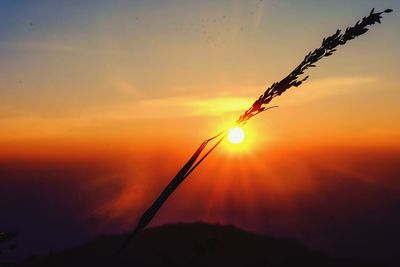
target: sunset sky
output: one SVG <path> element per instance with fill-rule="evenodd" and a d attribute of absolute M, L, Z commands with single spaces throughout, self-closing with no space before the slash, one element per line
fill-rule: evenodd
<path fill-rule="evenodd" d="M 154 224 L 199 220 L 231 224 L 262 233 L 293 237 L 333 254 L 360 257 L 368 252 L 370 257 L 385 260 L 394 258 L 399 251 L 390 246 L 400 235 L 394 226 L 399 224 L 400 162 L 400 89 L 398 84 L 400 55 L 400 0 L 323 0 L 186 1 L 182 0 L 118 1 L 22 1 L 3 0 L 0 4 L 0 193 L 5 200 L 0 207 L 8 215 L 0 221 L 0 230 L 19 231 L 21 256 L 79 244 L 101 233 L 126 231 L 132 228 L 138 217 L 201 142 L 229 126 L 274 82 L 281 80 L 313 49 L 319 47 L 323 37 L 352 25 L 375 8 L 380 11 L 390 7 L 394 12 L 383 17 L 382 25 L 374 25 L 368 33 L 339 48 L 335 55 L 321 61 L 316 68 L 309 71 L 310 79 L 301 86 L 290 90 L 270 103 L 280 107 L 259 115 L 248 123 L 246 141 L 236 148 L 224 143 L 178 191 L 156 219 Z M 41 235 L 35 233 L 45 229 L 51 232 Z"/>

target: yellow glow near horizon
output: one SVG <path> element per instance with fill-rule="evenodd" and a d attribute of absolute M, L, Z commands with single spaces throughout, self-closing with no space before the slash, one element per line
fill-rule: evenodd
<path fill-rule="evenodd" d="M 232 128 L 228 131 L 228 139 L 231 143 L 235 144 L 239 144 L 242 143 L 245 137 L 245 133 L 244 133 L 243 129 L 237 126 Z"/>

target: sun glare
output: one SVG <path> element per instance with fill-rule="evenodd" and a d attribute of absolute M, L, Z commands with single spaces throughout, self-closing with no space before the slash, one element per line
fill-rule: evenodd
<path fill-rule="evenodd" d="M 245 134 L 241 127 L 232 127 L 228 132 L 228 139 L 231 143 L 235 144 L 239 144 L 242 143 L 245 137 Z"/>

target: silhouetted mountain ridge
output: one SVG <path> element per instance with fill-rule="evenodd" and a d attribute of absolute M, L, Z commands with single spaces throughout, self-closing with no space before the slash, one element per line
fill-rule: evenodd
<path fill-rule="evenodd" d="M 117 258 L 110 257 L 127 238 L 127 234 L 103 236 L 97 238 L 87 244 L 63 252 L 40 257 L 33 257 L 23 262 L 21 266 L 72 266 L 76 267 L 85 266 L 105 266 L 108 261 L 108 266 L 144 266 L 149 267 L 158 266 L 169 267 L 192 266 L 308 266 L 323 266 L 327 267 L 334 266 L 379 266 L 335 259 L 309 249 L 296 241 L 280 238 L 275 238 L 244 231 L 234 226 L 228 225 L 213 225 L 199 222 L 188 224 L 170 224 L 147 229 L 138 235 L 121 255 Z"/>

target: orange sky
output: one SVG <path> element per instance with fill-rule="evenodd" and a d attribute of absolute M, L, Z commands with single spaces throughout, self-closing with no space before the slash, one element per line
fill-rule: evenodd
<path fill-rule="evenodd" d="M 182 140 L 199 141 L 232 122 L 270 85 L 286 76 L 307 52 L 317 47 L 324 36 L 352 24 L 370 10 L 365 6 L 361 11 L 356 3 L 317 4 L 310 1 L 303 5 L 268 2 L 244 2 L 238 1 L 200 4 L 195 2 L 179 3 L 175 1 L 145 5 L 141 3 L 102 4 L 80 7 L 85 16 L 74 6 L 65 5 L 63 10 L 51 5 L 44 7 L 40 3 L 28 5 L 10 5 L 4 15 L 15 12 L 15 16 L 6 20 L 15 30 L 4 29 L 4 39 L 0 43 L 2 77 L 0 81 L 0 143 L 6 146 L 0 153 L 4 154 L 13 145 L 38 146 L 48 142 L 53 145 L 90 142 L 90 146 L 108 143 L 129 143 L 131 147 L 173 138 L 179 147 Z M 307 140 L 330 143 L 335 140 L 342 142 L 355 141 L 396 143 L 400 134 L 399 123 L 397 68 L 399 36 L 392 34 L 399 25 L 398 17 L 388 16 L 383 25 L 377 25 L 367 34 L 343 47 L 333 56 L 322 61 L 317 68 L 310 71 L 311 79 L 299 88 L 292 89 L 271 103 L 281 107 L 250 122 L 270 141 L 297 142 Z M 391 8 L 395 8 L 397 4 L 390 1 Z M 330 10 L 341 10 L 335 13 Z"/>
<path fill-rule="evenodd" d="M 75 214 L 80 222 L 95 219 L 98 231 L 126 230 L 135 222 L 138 216 L 203 140 L 230 126 L 268 86 L 286 76 L 309 51 L 319 46 L 321 39 L 337 30 L 353 24 L 375 6 L 400 10 L 399 1 L 331 1 L 324 3 L 308 0 L 303 3 L 284 1 L 231 1 L 206 2 L 170 0 L 148 3 L 132 1 L 113 5 L 99 0 L 97 4 L 76 6 L 64 3 L 60 6 L 41 3 L 23 5 L 15 3 L 4 4 L 0 12 L 6 26 L 1 26 L 0 56 L 0 172 L 6 173 L 1 182 L 12 188 L 19 182 L 32 186 L 32 192 L 44 185 L 43 191 L 56 198 L 62 208 L 75 199 L 58 199 L 49 188 L 66 186 L 70 178 L 77 191 L 82 193 L 82 209 Z M 400 39 L 398 33 L 399 17 L 390 15 L 364 35 L 338 50 L 336 54 L 325 59 L 309 72 L 311 80 L 273 100 L 271 104 L 280 106 L 253 118 L 245 128 L 247 135 L 243 149 L 231 150 L 231 145 L 223 144 L 178 191 L 156 219 L 155 224 L 186 220 L 202 220 L 237 224 L 243 227 L 260 231 L 269 226 L 272 232 L 304 236 L 304 232 L 313 230 L 306 225 L 321 225 L 314 231 L 323 231 L 325 224 L 311 223 L 308 215 L 324 221 L 323 211 L 329 209 L 338 219 L 337 225 L 364 216 L 369 207 L 385 207 L 400 189 L 399 184 L 394 178 L 398 173 L 400 145 L 400 122 L 398 70 Z M 342 186 L 345 192 L 354 190 L 360 194 L 354 197 L 361 210 L 357 213 L 336 195 Z M 380 200 L 386 191 L 391 196 Z M 301 227 L 294 231 L 297 221 Z"/>

